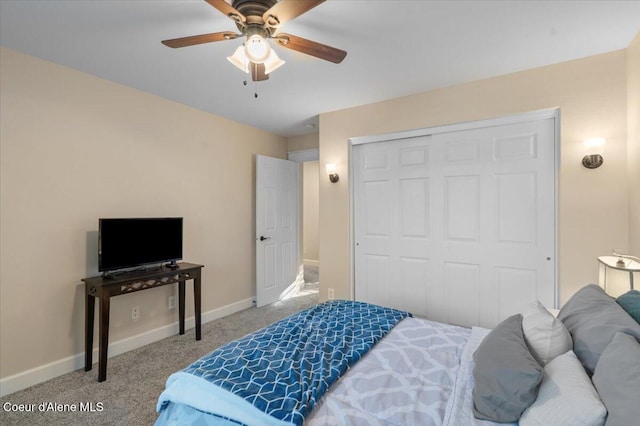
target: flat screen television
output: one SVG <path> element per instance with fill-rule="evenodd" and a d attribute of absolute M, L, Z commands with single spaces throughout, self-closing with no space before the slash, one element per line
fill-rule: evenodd
<path fill-rule="evenodd" d="M 168 262 L 174 263 L 182 258 L 183 218 L 178 217 L 170 218 L 99 218 L 98 256 L 99 272 L 105 272 L 157 263 Z"/>

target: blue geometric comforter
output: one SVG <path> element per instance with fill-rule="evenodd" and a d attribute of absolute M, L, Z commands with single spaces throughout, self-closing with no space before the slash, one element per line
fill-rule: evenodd
<path fill-rule="evenodd" d="M 158 401 L 159 412 L 171 401 L 190 404 L 198 409 L 241 424 L 250 424 L 249 418 L 256 417 L 258 424 L 290 424 L 301 425 L 305 417 L 329 387 L 401 320 L 411 314 L 402 311 L 354 301 L 330 301 L 300 312 L 224 346 L 195 362 L 181 372 L 173 374 L 167 381 L 167 388 Z"/>

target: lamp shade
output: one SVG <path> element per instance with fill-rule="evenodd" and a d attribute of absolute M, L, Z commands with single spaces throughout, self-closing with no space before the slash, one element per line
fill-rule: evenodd
<path fill-rule="evenodd" d="M 246 73 L 250 72 L 249 71 L 249 66 L 250 62 L 245 53 L 244 45 L 240 45 L 235 51 L 233 55 L 227 58 L 232 64 L 238 68 Z"/>
<path fill-rule="evenodd" d="M 630 259 L 622 259 L 616 256 L 603 256 L 598 257 L 599 267 L 599 280 L 598 284 L 612 297 L 617 297 L 634 288 L 640 284 L 640 263 Z M 619 261 L 623 262 L 620 265 Z"/>
<path fill-rule="evenodd" d="M 604 138 L 590 138 L 583 141 L 586 156 L 587 155 L 602 155 L 604 152 L 606 142 Z"/>
<path fill-rule="evenodd" d="M 265 70 L 265 74 L 268 74 L 275 70 L 284 64 L 285 64 L 285 61 L 280 59 L 272 48 L 269 53 L 267 58 L 264 62 Z"/>

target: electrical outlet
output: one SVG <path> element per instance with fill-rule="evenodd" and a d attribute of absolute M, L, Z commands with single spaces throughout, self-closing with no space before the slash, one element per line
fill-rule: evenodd
<path fill-rule="evenodd" d="M 170 310 L 175 309 L 176 305 L 176 301 L 175 296 L 169 296 L 168 301 L 168 309 Z"/>
<path fill-rule="evenodd" d="M 330 300 L 334 300 L 335 295 L 334 294 L 334 289 L 332 288 L 328 288 L 328 299 Z"/>
<path fill-rule="evenodd" d="M 131 310 L 131 316 L 132 320 L 138 320 L 139 318 L 139 312 L 140 314 L 139 306 L 135 305 L 137 306 L 133 306 Z"/>

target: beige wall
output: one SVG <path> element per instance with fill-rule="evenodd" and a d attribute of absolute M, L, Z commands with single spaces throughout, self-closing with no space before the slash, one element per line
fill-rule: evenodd
<path fill-rule="evenodd" d="M 630 205 L 629 212 L 630 223 L 629 234 L 629 249 L 630 253 L 636 256 L 640 256 L 640 33 L 638 33 L 627 50 L 627 76 L 628 109 L 627 113 L 628 127 L 628 160 L 629 182 L 629 201 Z"/>
<path fill-rule="evenodd" d="M 292 137 L 287 140 L 288 147 L 287 151 L 289 152 L 310 150 L 311 149 L 319 149 L 319 133 L 317 132 L 308 134 Z"/>
<path fill-rule="evenodd" d="M 319 261 L 319 244 L 318 240 L 319 226 L 318 216 L 319 208 L 319 174 L 318 161 L 303 162 L 303 250 L 304 260 Z"/>
<path fill-rule="evenodd" d="M 336 298 L 350 298 L 350 212 L 348 154 L 348 138 L 483 119 L 555 107 L 561 108 L 561 156 L 559 192 L 559 261 L 560 297 L 562 302 L 583 285 L 597 280 L 597 256 L 609 253 L 613 247 L 626 249 L 628 245 L 628 186 L 626 157 L 627 145 L 627 80 L 626 51 L 622 50 L 564 63 L 483 80 L 382 102 L 320 115 L 320 168 L 329 163 L 337 163 L 340 182 L 331 185 L 326 179 L 320 179 L 320 218 L 321 298 L 325 296 L 327 287 L 334 287 Z M 604 167 L 589 171 L 581 165 L 583 139 L 597 136 L 607 137 Z"/>
<path fill-rule="evenodd" d="M 204 264 L 202 312 L 254 297 L 254 195 L 255 153 L 286 159 L 287 143 L 283 138 L 166 100 L 3 48 L 1 54 L 0 154 L 1 158 L 0 374 L 2 378 L 83 352 L 84 302 L 80 278 L 97 274 L 97 226 L 99 217 L 184 216 L 184 259 Z M 111 309 L 111 343 L 177 321 L 177 312 L 167 310 L 167 298 L 174 290 L 169 286 L 113 298 Z M 130 311 L 132 305 L 140 305 L 140 320 L 132 322 Z M 188 285 L 187 307 L 192 307 L 192 293 Z"/>

